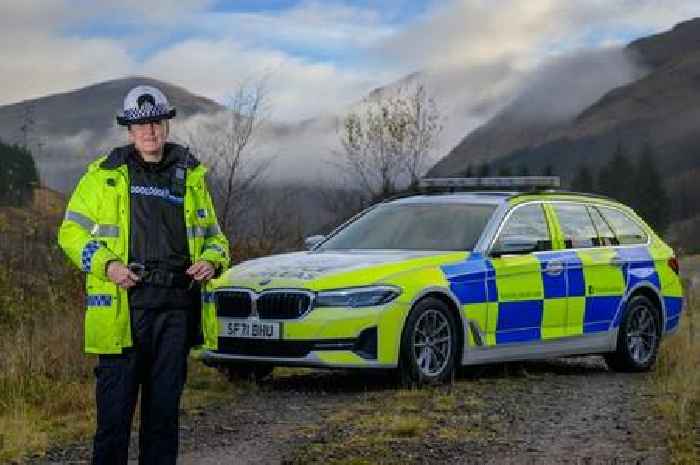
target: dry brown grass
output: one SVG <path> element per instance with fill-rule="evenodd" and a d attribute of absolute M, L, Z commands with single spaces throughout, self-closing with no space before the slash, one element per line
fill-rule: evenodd
<path fill-rule="evenodd" d="M 94 432 L 94 378 L 92 370 L 96 359 L 83 353 L 83 327 L 84 301 L 82 274 L 70 265 L 56 245 L 56 230 L 63 208 L 61 202 L 47 192 L 41 192 L 35 198 L 35 206 L 28 209 L 0 208 L 0 291 L 0 416 L 0 463 L 9 460 L 20 460 L 29 454 L 40 454 L 50 447 L 77 440 L 88 440 Z M 236 391 L 215 371 L 191 360 L 183 401 L 184 410 L 195 410 L 211 402 L 234 395 Z"/>
<path fill-rule="evenodd" d="M 677 465 L 695 465 L 700 463 L 700 337 L 697 333 L 700 323 L 700 289 L 689 284 L 686 287 L 686 304 L 679 331 L 662 345 L 658 363 L 652 379 L 653 387 L 657 394 L 656 406 L 664 421 L 670 455 L 670 463 Z M 691 264 L 693 259 L 684 261 L 687 266 Z"/>
<path fill-rule="evenodd" d="M 0 353 L 4 354 L 0 360 L 0 429 L 2 437 L 0 452 L 0 460 L 16 460 L 28 453 L 40 452 L 55 442 L 84 437 L 93 420 L 92 403 L 91 361 L 82 355 L 82 299 L 80 275 L 68 267 L 40 221 L 31 222 L 31 217 L 26 217 L 23 224 L 27 227 L 24 234 L 5 230 L 0 258 L 4 266 L 0 273 Z"/>

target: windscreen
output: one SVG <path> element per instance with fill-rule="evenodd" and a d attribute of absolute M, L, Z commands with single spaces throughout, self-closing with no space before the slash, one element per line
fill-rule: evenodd
<path fill-rule="evenodd" d="M 319 247 L 318 251 L 359 249 L 385 249 L 443 251 L 460 251 L 473 249 L 487 222 L 496 208 L 496 205 L 451 203 L 452 204 L 393 204 L 381 205 L 369 211 L 348 225 Z"/>

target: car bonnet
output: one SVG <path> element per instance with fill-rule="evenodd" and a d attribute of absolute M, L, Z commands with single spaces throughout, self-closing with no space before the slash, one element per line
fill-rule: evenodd
<path fill-rule="evenodd" d="M 314 290 L 319 290 L 361 286 L 379 283 L 387 277 L 417 269 L 462 261 L 469 256 L 469 252 L 415 251 L 345 251 L 343 252 L 300 252 L 270 256 L 248 261 L 232 268 L 217 282 L 217 287 L 242 287 L 256 290 L 276 288 L 300 288 Z"/>

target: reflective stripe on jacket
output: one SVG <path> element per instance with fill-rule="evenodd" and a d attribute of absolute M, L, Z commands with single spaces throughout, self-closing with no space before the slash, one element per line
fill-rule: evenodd
<path fill-rule="evenodd" d="M 125 264 L 129 262 L 129 202 L 130 198 L 128 169 L 126 163 L 105 163 L 109 161 L 107 155 L 91 163 L 76 187 L 69 201 L 64 219 L 60 227 L 58 238 L 59 244 L 71 261 L 86 273 L 86 310 L 84 328 L 86 353 L 111 354 L 121 353 L 123 348 L 132 346 L 128 299 L 127 292 L 109 280 L 106 275 L 106 264 L 112 260 L 118 260 Z M 214 264 L 217 269 L 223 270 L 229 266 L 228 241 L 219 227 L 211 198 L 204 179 L 206 170 L 200 163 L 195 166 L 188 165 L 184 199 L 184 213 L 191 261 L 206 260 Z M 204 348 L 216 349 L 218 330 L 213 302 L 206 298 L 210 290 L 208 285 L 202 288 L 201 324 Z"/>

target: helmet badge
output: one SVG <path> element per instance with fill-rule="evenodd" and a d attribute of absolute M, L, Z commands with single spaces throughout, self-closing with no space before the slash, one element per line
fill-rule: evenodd
<path fill-rule="evenodd" d="M 144 104 L 148 103 L 151 106 L 155 106 L 156 102 L 154 96 L 148 93 L 143 93 L 145 94 L 140 95 L 137 100 L 137 104 L 139 108 L 143 108 Z"/>

